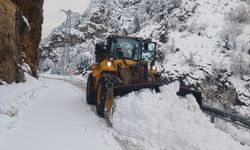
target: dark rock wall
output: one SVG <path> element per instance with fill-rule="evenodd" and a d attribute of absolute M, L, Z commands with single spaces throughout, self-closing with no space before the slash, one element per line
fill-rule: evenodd
<path fill-rule="evenodd" d="M 41 34 L 43 19 L 43 8 L 42 10 L 43 2 L 45 0 L 12 0 L 13 3 L 19 8 L 21 12 L 27 19 L 29 23 L 30 27 L 30 29 L 26 27 L 24 34 L 22 34 L 21 38 L 22 48 L 26 55 L 26 60 L 25 58 L 26 63 L 28 63 L 31 68 L 32 74 L 35 77 L 37 77 L 38 56 L 39 48 L 39 44 L 41 40 Z"/>
<path fill-rule="evenodd" d="M 31 74 L 35 77 L 37 77 L 37 60 L 39 44 L 41 39 L 41 32 L 43 19 L 42 8 L 43 4 L 43 0 L 0 0 L 0 80 L 6 81 L 8 83 L 25 81 L 22 68 L 21 70 L 21 65 L 25 62 L 30 65 L 31 70 Z M 30 27 L 27 26 L 23 18 L 24 15 L 26 17 L 30 25 Z"/>
<path fill-rule="evenodd" d="M 19 82 L 24 80 L 23 72 L 22 71 L 20 65 L 21 65 L 21 61 L 20 34 L 21 34 L 19 30 L 23 23 L 24 22 L 16 22 L 16 20 L 20 17 L 17 10 L 15 5 L 9 0 L 0 0 L 0 78 L 8 83 L 15 81 L 15 82 Z"/>

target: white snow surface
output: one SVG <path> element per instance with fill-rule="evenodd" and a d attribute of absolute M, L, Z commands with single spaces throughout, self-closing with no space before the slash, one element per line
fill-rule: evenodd
<path fill-rule="evenodd" d="M 142 90 L 139 92 L 133 92 L 123 97 L 117 97 L 115 111 L 112 121 L 113 127 L 109 128 L 103 118 L 97 117 L 94 106 L 86 105 L 85 94 L 86 77 L 76 77 L 42 75 L 39 80 L 34 79 L 26 75 L 27 83 L 13 84 L 0 86 L 0 150 L 29 150 L 33 149 L 40 150 L 53 150 L 58 149 L 62 150 L 75 149 L 93 149 L 116 150 L 123 149 L 132 150 L 137 149 L 142 150 L 161 150 L 165 149 L 172 150 L 198 150 L 202 149 L 207 150 L 245 150 L 249 149 L 250 135 L 249 131 L 242 132 L 235 128 L 221 124 L 216 126 L 210 123 L 209 118 L 204 115 L 201 111 L 193 96 L 189 95 L 184 98 L 179 97 L 175 94 L 178 89 L 178 84 L 174 83 L 170 85 L 161 87 L 161 93 L 156 93 L 150 90 Z M 239 144 L 244 143 L 244 145 Z"/>
<path fill-rule="evenodd" d="M 25 73 L 26 79 L 28 82 L 20 84 L 13 83 L 9 85 L 4 85 L 0 86 L 0 121 L 0 142 L 2 137 L 1 135 L 5 133 L 7 129 L 8 130 L 15 127 L 15 125 L 18 121 L 17 115 L 18 116 L 20 112 L 21 112 L 39 98 L 39 94 L 37 93 L 42 92 L 42 90 L 47 86 L 41 82 L 39 82 L 35 79 L 30 77 Z"/>
<path fill-rule="evenodd" d="M 0 104 L 0 150 L 34 150 L 32 149 L 40 150 L 67 150 L 71 149 L 75 150 L 90 149 L 96 150 L 99 149 L 108 150 L 113 149 L 117 150 L 122 149 L 107 127 L 105 121 L 97 116 L 90 106 L 85 103 L 84 92 L 80 87 L 85 84 L 79 79 L 76 83 L 76 79 L 66 83 L 66 79 L 52 79 L 56 77 L 44 78 L 39 81 L 27 79 L 27 83 L 19 84 L 15 84 L 0 86 L 1 95 Z M 14 117 L 10 116 L 8 112 L 16 111 L 18 109 L 18 113 Z M 74 82 L 80 86 L 69 84 Z"/>
<path fill-rule="evenodd" d="M 219 129 L 215 128 L 214 124 L 210 123 L 209 118 L 204 115 L 200 109 L 194 97 L 190 95 L 185 98 L 178 97 L 175 93 L 178 91 L 178 84 L 176 83 L 167 86 L 163 86 L 161 89 L 162 93 L 156 93 L 149 90 L 144 90 L 141 92 L 134 92 L 124 97 L 118 98 L 116 103 L 116 107 L 113 119 L 113 127 L 119 139 L 128 143 L 135 149 L 160 150 L 201 150 L 239 150 L 244 149 L 246 150 L 250 148 L 249 146 L 243 146 L 237 141 L 233 140 L 230 134 L 226 133 Z M 244 136 L 250 137 L 250 133 L 246 131 Z"/>

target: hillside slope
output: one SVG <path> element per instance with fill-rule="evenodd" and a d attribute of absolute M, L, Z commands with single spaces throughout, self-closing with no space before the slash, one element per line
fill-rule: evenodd
<path fill-rule="evenodd" d="M 103 40 L 103 38 L 110 34 L 121 34 L 139 36 L 146 38 L 150 37 L 158 43 L 158 67 L 165 77 L 166 82 L 181 81 L 185 85 L 196 90 L 200 90 L 204 94 L 205 102 L 210 105 L 230 111 L 237 111 L 245 115 L 250 114 L 249 105 L 250 92 L 249 88 L 250 84 L 249 60 L 250 56 L 250 44 L 248 39 L 250 35 L 249 12 L 249 1 L 235 0 L 221 0 L 217 1 L 199 0 L 155 0 L 151 1 L 147 0 L 112 0 L 108 1 L 100 0 L 92 0 L 89 7 L 84 14 L 74 14 L 72 20 L 70 36 L 65 34 L 66 28 L 66 22 L 57 28 L 41 43 L 41 60 L 39 68 L 41 72 L 47 72 L 61 74 L 66 62 L 69 64 L 69 73 L 76 72 L 80 73 L 94 61 L 94 44 Z M 64 52 L 66 44 L 70 44 L 69 56 Z"/>

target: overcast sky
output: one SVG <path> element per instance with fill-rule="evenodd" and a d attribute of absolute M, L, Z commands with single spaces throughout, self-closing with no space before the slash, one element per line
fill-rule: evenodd
<path fill-rule="evenodd" d="M 66 15 L 62 12 L 59 11 L 62 9 L 66 9 L 66 10 L 70 9 L 77 12 L 83 13 L 86 8 L 89 4 L 91 0 L 44 0 L 44 8 L 43 6 L 44 12 L 43 11 L 44 16 L 44 20 L 42 32 L 42 38 L 43 38 L 49 35 L 49 34 L 53 29 L 54 28 L 59 25 L 66 19 Z"/>

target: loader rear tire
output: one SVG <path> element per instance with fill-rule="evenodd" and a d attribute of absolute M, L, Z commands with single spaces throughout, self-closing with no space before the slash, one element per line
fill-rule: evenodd
<path fill-rule="evenodd" d="M 90 73 L 87 80 L 86 95 L 86 100 L 88 104 L 95 104 L 95 94 L 92 88 L 90 87 L 92 87 L 93 77 L 92 73 Z"/>

